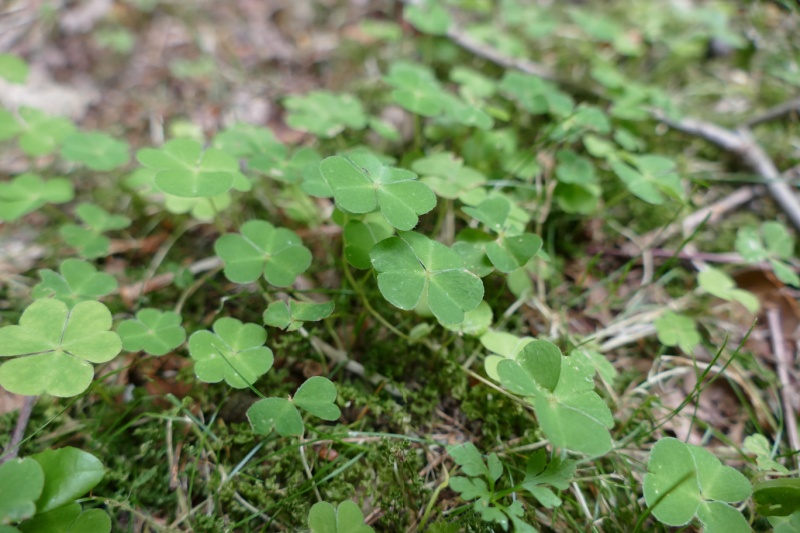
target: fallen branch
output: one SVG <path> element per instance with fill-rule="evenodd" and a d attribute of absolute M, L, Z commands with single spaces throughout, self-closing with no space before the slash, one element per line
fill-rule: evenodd
<path fill-rule="evenodd" d="M 786 432 L 791 449 L 795 455 L 800 451 L 800 434 L 798 434 L 797 415 L 793 408 L 793 401 L 794 387 L 791 383 L 789 372 L 793 365 L 790 357 L 786 349 L 781 322 L 781 314 L 779 309 L 770 307 L 767 311 L 768 324 L 772 341 L 772 346 L 776 361 L 776 369 L 781 386 L 780 391 L 781 401 L 783 408 L 783 415 Z"/>
<path fill-rule="evenodd" d="M 775 106 L 752 118 L 745 122 L 743 126 L 750 128 L 763 123 L 783 117 L 785 115 L 793 114 L 797 116 L 800 112 L 800 97 L 798 97 Z"/>

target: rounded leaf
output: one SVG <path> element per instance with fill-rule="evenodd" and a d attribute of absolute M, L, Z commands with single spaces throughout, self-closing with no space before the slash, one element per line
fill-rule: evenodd
<path fill-rule="evenodd" d="M 247 417 L 255 433 L 267 436 L 274 428 L 281 436 L 302 436 L 304 429 L 302 417 L 291 401 L 281 398 L 265 398 L 252 405 L 247 412 Z"/>
<path fill-rule="evenodd" d="M 31 456 L 41 467 L 45 477 L 45 484 L 37 503 L 37 513 L 43 513 L 69 503 L 84 495 L 97 485 L 102 479 L 104 475 L 104 468 L 100 460 L 91 454 L 73 447 L 67 447 L 54 450 L 48 450 Z"/>
<path fill-rule="evenodd" d="M 139 311 L 134 319 L 125 320 L 119 324 L 117 331 L 122 340 L 124 349 L 131 352 L 144 351 L 149 354 L 161 356 L 176 348 L 183 343 L 186 337 L 185 331 L 181 324 L 181 316 L 171 311 L 163 312 L 157 309 L 146 308 Z"/>
<path fill-rule="evenodd" d="M 339 407 L 335 405 L 337 394 L 336 386 L 329 380 L 321 376 L 315 376 L 306 380 L 296 392 L 293 398 L 293 402 L 298 406 L 320 418 L 330 421 L 335 421 L 342 415 Z"/>

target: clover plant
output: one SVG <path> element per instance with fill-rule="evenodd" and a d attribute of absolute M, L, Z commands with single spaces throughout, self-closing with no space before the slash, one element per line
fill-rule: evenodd
<path fill-rule="evenodd" d="M 181 316 L 175 312 L 146 308 L 137 312 L 135 318 L 122 321 L 116 330 L 122 340 L 124 350 L 131 351 L 144 351 L 149 354 L 159 356 L 164 355 L 182 344 L 186 338 L 186 334 L 181 322 Z"/>
<path fill-rule="evenodd" d="M 94 133 L 74 132 L 63 139 L 61 150 L 62 157 L 70 161 L 83 164 L 92 170 L 103 171 L 109 171 L 126 164 L 130 160 L 129 147 L 126 142 L 117 140 L 107 134 L 92 132 Z"/>
<path fill-rule="evenodd" d="M 304 322 L 313 321 L 319 321 L 327 317 L 333 312 L 334 306 L 334 302 L 319 303 L 303 302 L 291 299 L 287 301 L 279 301 L 271 303 L 264 312 L 263 317 L 264 323 L 269 326 L 276 327 L 289 331 L 294 331 L 302 327 Z"/>
<path fill-rule="evenodd" d="M 795 243 L 793 238 L 783 224 L 773 221 L 763 223 L 758 229 L 754 226 L 746 226 L 738 230 L 735 245 L 736 249 L 746 261 L 755 263 L 765 261 L 769 263 L 778 279 L 784 283 L 795 286 L 800 286 L 800 278 L 786 262 L 794 256 Z"/>
<path fill-rule="evenodd" d="M 331 504 L 327 502 L 318 502 L 312 506 L 308 516 L 308 525 L 312 533 L 374 533 L 374 529 L 364 523 L 364 519 L 363 514 L 357 504 L 349 500 L 344 500 L 336 508 Z"/>
<path fill-rule="evenodd" d="M 48 269 L 43 269 L 38 272 L 42 282 L 33 287 L 33 295 L 37 298 L 51 297 L 62 301 L 72 307 L 79 302 L 87 300 L 95 300 L 111 293 L 117 289 L 118 285 L 116 278 L 109 274 L 97 271 L 95 266 L 83 260 L 77 259 L 66 259 L 60 264 L 58 273 Z"/>
<path fill-rule="evenodd" d="M 314 376 L 305 381 L 290 398 L 264 398 L 252 405 L 246 413 L 255 433 L 263 435 L 269 435 L 273 429 L 283 436 L 301 436 L 304 431 L 303 420 L 298 407 L 324 420 L 335 421 L 341 416 L 341 411 L 335 403 L 337 393 L 335 385 L 329 379 L 319 376 Z"/>
<path fill-rule="evenodd" d="M 121 215 L 112 215 L 97 205 L 89 203 L 82 203 L 75 208 L 76 215 L 81 221 L 83 225 L 67 224 L 61 226 L 60 233 L 66 243 L 76 248 L 81 257 L 95 258 L 109 255 L 110 239 L 102 233 L 109 231 L 121 230 L 128 227 L 131 222 L 129 218 Z"/>
<path fill-rule="evenodd" d="M 74 189 L 72 183 L 65 178 L 54 178 L 45 180 L 35 174 L 25 173 L 14 178 L 10 182 L 0 183 L 0 221 L 14 221 L 41 208 L 49 203 L 61 204 L 71 201 L 74 196 Z"/>

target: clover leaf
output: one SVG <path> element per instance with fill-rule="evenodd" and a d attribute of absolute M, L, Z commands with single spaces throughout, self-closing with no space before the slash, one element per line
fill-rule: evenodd
<path fill-rule="evenodd" d="M 39 276 L 43 280 L 32 289 L 34 298 L 41 298 L 52 297 L 66 303 L 69 307 L 73 307 L 76 303 L 87 300 L 94 300 L 111 293 L 117 289 L 118 283 L 114 277 L 106 273 L 98 272 L 95 266 L 83 260 L 70 258 L 63 261 L 59 267 L 59 274 L 49 269 L 39 270 Z"/>
<path fill-rule="evenodd" d="M 158 202 L 163 202 L 165 208 L 168 212 L 176 214 L 190 213 L 193 218 L 202 221 L 208 221 L 212 220 L 231 205 L 232 201 L 231 194 L 227 192 L 214 196 L 195 198 L 177 196 L 160 192 L 155 185 L 156 170 L 149 168 L 138 168 L 125 179 L 125 185 L 130 188 L 136 190 L 139 195 L 149 201 Z"/>
<path fill-rule="evenodd" d="M 686 354 L 691 354 L 693 349 L 701 340 L 695 321 L 688 317 L 667 310 L 662 316 L 655 320 L 655 325 L 659 341 L 666 346 L 679 346 Z"/>
<path fill-rule="evenodd" d="M 501 381 L 497 371 L 497 366 L 499 362 L 505 359 L 514 359 L 522 350 L 526 345 L 534 341 L 534 337 L 519 337 L 511 333 L 501 331 L 489 330 L 482 335 L 479 340 L 484 347 L 492 353 L 485 358 L 484 365 L 485 369 L 489 377 L 497 381 Z"/>
<path fill-rule="evenodd" d="M 591 455 L 602 455 L 611 449 L 612 443 L 609 431 L 614 421 L 608 406 L 594 390 L 593 377 L 596 369 L 586 360 L 563 356 L 558 348 L 548 341 L 534 340 L 526 345 L 513 360 L 505 359 L 498 361 L 496 368 L 500 383 L 509 391 L 524 397 L 533 405 L 543 432 L 553 445 Z"/>
<path fill-rule="evenodd" d="M 548 113 L 555 116 L 567 116 L 572 112 L 574 103 L 571 97 L 560 90 L 552 83 L 534 75 L 525 74 L 512 70 L 507 70 L 499 84 L 498 90 L 502 93 L 517 101 L 521 106 L 532 114 L 544 114 Z"/>
<path fill-rule="evenodd" d="M 247 412 L 247 416 L 255 433 L 267 436 L 274 428 L 281 436 L 302 436 L 304 429 L 302 418 L 297 406 L 324 420 L 335 421 L 341 416 L 341 411 L 335 403 L 337 393 L 335 385 L 326 378 L 319 376 L 314 376 L 302 384 L 295 393 L 294 397 L 289 399 L 277 398 L 265 398 L 252 405 Z"/>
<path fill-rule="evenodd" d="M 19 521 L 32 517 L 36 512 L 35 502 L 40 498 L 44 484 L 44 474 L 38 463 L 32 457 L 21 459 L 14 459 L 0 465 L 0 524 Z"/>
<path fill-rule="evenodd" d="M 75 126 L 69 119 L 61 117 L 53 117 L 37 109 L 26 107 L 21 107 L 18 112 L 20 120 L 20 133 L 18 141 L 20 147 L 27 155 L 36 156 L 48 154 L 54 151 L 65 138 L 74 131 Z"/>
<path fill-rule="evenodd" d="M 362 512 L 356 503 L 350 500 L 345 500 L 340 503 L 336 509 L 329 502 L 318 502 L 311 507 L 308 517 L 308 526 L 312 533 L 374 533 L 374 529 L 364 523 L 364 518 Z"/>
<path fill-rule="evenodd" d="M 745 290 L 737 288 L 735 281 L 722 271 L 711 267 L 708 267 L 698 274 L 698 283 L 700 287 L 710 294 L 719 298 L 730 301 L 736 301 L 742 304 L 746 309 L 752 313 L 758 311 L 760 304 L 758 298 L 753 294 Z"/>
<path fill-rule="evenodd" d="M 284 228 L 277 228 L 266 221 L 254 220 L 246 223 L 242 226 L 240 234 L 229 233 L 218 238 L 214 246 L 216 254 L 225 262 L 224 273 L 229 280 L 238 283 L 248 283 L 253 282 L 263 275 L 266 280 L 273 285 L 283 287 L 291 285 L 297 276 L 306 270 L 311 264 L 312 254 L 302 243 L 301 239 L 292 231 Z"/>
<path fill-rule="evenodd" d="M 122 343 L 117 333 L 110 331 L 112 320 L 111 313 L 104 304 L 94 301 L 79 302 L 71 310 L 61 300 L 37 300 L 25 309 L 19 321 L 19 325 L 0 328 L 0 357 L 19 356 L 0 366 L 0 385 L 14 393 L 24 395 L 37 395 L 45 393 L 61 397 L 73 396 L 81 393 L 89 387 L 94 374 L 91 363 L 102 363 L 111 360 L 121 351 Z"/>
<path fill-rule="evenodd" d="M 216 383 L 225 380 L 228 385 L 235 388 L 245 388 L 251 385 L 271 368 L 274 360 L 273 351 L 264 345 L 267 337 L 266 329 L 256 324 L 244 323 L 231 317 L 223 317 L 214 322 L 213 331 L 203 330 L 193 333 L 189 340 L 189 349 L 191 357 L 195 360 L 195 373 L 200 380 L 209 383 Z"/>
<path fill-rule="evenodd" d="M 425 0 L 416 4 L 405 4 L 404 15 L 405 19 L 419 31 L 433 35 L 446 35 L 451 24 L 451 18 L 449 13 L 445 7 L 439 2 L 435 0 Z"/>
<path fill-rule="evenodd" d="M 575 473 L 576 467 L 575 461 L 556 457 L 552 457 L 549 463 L 545 463 L 547 454 L 544 449 L 538 449 L 529 456 L 526 467 L 526 473 L 522 486 L 544 506 L 550 508 L 560 506 L 562 501 L 552 490 L 542 485 L 550 485 L 560 490 L 567 489 Z"/>
<path fill-rule="evenodd" d="M 371 265 L 369 253 L 375 244 L 389 237 L 394 233 L 394 229 L 384 220 L 373 220 L 364 221 L 354 220 L 348 221 L 345 225 L 343 232 L 345 258 L 349 264 L 358 269 L 368 269 Z"/>
<path fill-rule="evenodd" d="M 101 233 L 123 229 L 129 226 L 131 221 L 128 217 L 110 214 L 100 207 L 89 203 L 82 203 L 75 210 L 77 216 L 83 222 L 83 226 L 72 224 L 65 224 L 59 230 L 66 243 L 76 248 L 81 256 L 88 258 L 95 258 L 109 255 L 110 239 Z"/>
<path fill-rule="evenodd" d="M 664 204 L 667 196 L 679 199 L 684 196 L 679 175 L 675 171 L 675 162 L 665 157 L 653 155 L 645 155 L 643 156 L 629 156 L 636 167 L 635 168 L 615 158 L 610 161 L 611 167 L 632 194 L 649 203 L 656 205 Z"/>
<path fill-rule="evenodd" d="M 336 205 L 347 212 L 359 214 L 371 212 L 378 208 L 390 224 L 400 230 L 409 230 L 415 227 L 419 220 L 418 216 L 427 213 L 436 206 L 436 196 L 430 188 L 417 180 L 417 175 L 410 171 L 386 166 L 375 156 L 364 153 L 352 153 L 348 155 L 333 156 L 324 159 L 320 165 L 320 172 L 332 190 Z"/>
<path fill-rule="evenodd" d="M 334 308 L 334 301 L 323 303 L 302 302 L 291 299 L 287 301 L 279 301 L 271 303 L 265 311 L 263 315 L 264 323 L 269 326 L 276 327 L 289 331 L 294 331 L 302 327 L 304 322 L 309 321 L 319 321 L 329 316 L 332 312 Z"/>
<path fill-rule="evenodd" d="M 602 191 L 600 187 L 591 161 L 570 150 L 560 150 L 556 155 L 557 160 L 556 175 L 558 182 L 554 194 L 557 203 L 565 212 L 587 214 L 593 212 L 596 207 Z"/>
<path fill-rule="evenodd" d="M 363 129 L 367 123 L 367 117 L 360 101 L 351 95 L 345 94 L 337 94 L 327 91 L 313 91 L 305 95 L 287 97 L 282 104 L 290 111 L 286 120 L 287 124 L 294 129 L 311 133 L 319 137 L 330 138 L 335 136 L 346 128 L 355 129 Z"/>
<path fill-rule="evenodd" d="M 287 150 L 282 144 L 270 151 L 253 157 L 248 160 L 248 164 L 251 169 L 264 173 L 275 179 L 284 183 L 300 183 L 312 168 L 318 168 L 321 161 L 321 157 L 318 152 L 310 148 L 302 148 L 294 152 L 290 158 Z"/>
<path fill-rule="evenodd" d="M 270 129 L 260 127 L 245 123 L 237 123 L 221 132 L 214 137 L 213 143 L 213 147 L 221 150 L 237 158 L 249 158 L 260 154 L 269 152 L 278 146 L 282 146 Z"/>
<path fill-rule="evenodd" d="M 441 114 L 444 108 L 443 96 L 444 92 L 430 69 L 418 64 L 403 62 L 396 62 L 391 65 L 388 73 L 384 77 L 384 81 L 395 88 L 391 93 L 392 100 L 412 113 L 427 117 L 434 117 Z"/>
<path fill-rule="evenodd" d="M 203 150 L 199 142 L 184 137 L 167 141 L 161 149 L 144 148 L 138 151 L 137 160 L 143 165 L 156 171 L 154 182 L 159 191 L 177 196 L 194 198 L 215 196 L 226 192 L 233 188 L 242 191 L 250 190 L 250 182 L 239 170 L 239 163 L 235 157 L 221 150 L 214 148 Z"/>
<path fill-rule="evenodd" d="M 466 269 L 459 255 L 451 249 L 418 233 L 412 232 L 402 232 L 399 236 L 386 239 L 375 245 L 369 254 L 373 265 L 378 274 L 377 279 L 380 292 L 390 303 L 404 310 L 411 310 L 424 303 L 442 324 L 457 324 L 464 320 L 465 313 L 477 307 L 483 298 L 484 288 L 480 278 Z"/>
<path fill-rule="evenodd" d="M 442 152 L 415 161 L 411 166 L 414 171 L 423 176 L 420 181 L 426 184 L 440 197 L 450 199 L 456 199 L 486 182 L 486 177 L 478 171 L 470 167 L 463 166 L 463 161 L 450 152 Z"/>
<path fill-rule="evenodd" d="M 121 337 L 124 349 L 131 352 L 144 351 L 149 354 L 159 356 L 164 355 L 184 342 L 186 335 L 185 331 L 181 324 L 181 315 L 171 311 L 161 311 L 157 309 L 145 308 L 136 313 L 136 318 L 122 321 L 117 328 L 117 332 Z"/>
<path fill-rule="evenodd" d="M 109 171 L 126 164 L 129 160 L 129 146 L 127 142 L 117 140 L 109 135 L 102 133 L 96 133 L 74 132 L 64 138 L 61 151 L 62 156 L 70 161 L 84 164 L 91 169 L 101 171 Z"/>
<path fill-rule="evenodd" d="M 0 221 L 14 221 L 27 214 L 35 211 L 48 203 L 63 203 L 71 201 L 74 196 L 74 190 L 71 182 L 64 178 L 53 178 L 45 181 L 36 174 L 25 173 L 6 183 L 0 183 Z"/>
<path fill-rule="evenodd" d="M 732 532 L 747 532 L 751 529 L 744 517 L 734 508 L 727 504 L 747 499 L 752 491 L 749 481 L 740 473 L 731 467 L 722 465 L 714 455 L 700 447 L 687 444 L 673 438 L 663 438 L 653 447 L 648 463 L 648 472 L 644 478 L 644 496 L 655 517 L 668 526 L 682 526 L 687 524 L 696 516 L 705 527 Z"/>
<path fill-rule="evenodd" d="M 462 208 L 466 213 L 488 226 L 492 231 L 498 234 L 497 240 L 486 243 L 485 250 L 488 257 L 494 266 L 501 272 L 508 273 L 520 267 L 526 263 L 541 249 L 542 241 L 540 237 L 534 234 L 518 232 L 512 225 L 510 217 L 512 207 L 511 203 L 506 197 L 496 196 L 487 199 L 474 207 L 466 207 Z"/>
<path fill-rule="evenodd" d="M 4 78 L 11 83 L 16 84 L 24 84 L 27 78 L 29 70 L 28 64 L 18 56 L 11 54 L 0 54 L 0 78 Z"/>
<path fill-rule="evenodd" d="M 480 336 L 486 333 L 492 322 L 493 315 L 490 305 L 485 301 L 481 301 L 477 307 L 465 313 L 464 321 L 459 324 L 453 325 L 444 325 L 445 328 L 463 335 Z"/>
<path fill-rule="evenodd" d="M 752 226 L 746 226 L 738 230 L 735 245 L 736 249 L 746 261 L 757 263 L 758 262 L 767 261 L 772 267 L 777 278 L 784 283 L 795 286 L 800 286 L 800 278 L 785 261 L 791 259 L 794 255 L 794 240 L 784 225 L 778 222 L 771 221 L 763 223 L 759 228 Z"/>

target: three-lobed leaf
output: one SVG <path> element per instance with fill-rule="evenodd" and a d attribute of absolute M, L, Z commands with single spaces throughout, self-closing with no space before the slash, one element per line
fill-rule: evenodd
<path fill-rule="evenodd" d="M 691 354 L 695 346 L 700 343 L 701 339 L 695 321 L 688 317 L 671 311 L 667 311 L 654 322 L 656 329 L 659 341 L 666 346 L 677 346 L 687 354 Z"/>
<path fill-rule="evenodd" d="M 293 231 L 283 228 L 277 228 L 268 222 L 259 220 L 250 220 L 243 225 L 240 234 L 229 233 L 218 238 L 214 246 L 215 252 L 225 263 L 224 273 L 229 280 L 238 283 L 252 283 L 262 276 L 272 285 L 283 287 L 291 285 L 297 276 L 303 272 L 310 266 L 312 258 L 311 253 L 302 243 L 301 239 Z"/>
<path fill-rule="evenodd" d="M 311 507 L 308 517 L 308 526 L 312 533 L 374 533 L 374 529 L 364 523 L 364 517 L 362 512 L 356 503 L 350 500 L 345 500 L 340 503 L 336 509 L 329 502 L 318 502 Z"/>
<path fill-rule="evenodd" d="M 73 307 L 76 303 L 87 300 L 94 300 L 111 293 L 117 289 L 118 284 L 115 278 L 109 274 L 102 272 L 98 272 L 95 266 L 83 260 L 71 258 L 63 261 L 59 267 L 60 274 L 48 269 L 39 270 L 39 275 L 42 281 L 33 288 L 33 297 L 38 298 L 52 297 L 66 303 L 69 307 Z"/>
<path fill-rule="evenodd" d="M 265 398 L 252 405 L 246 413 L 255 434 L 268 435 L 274 428 L 281 436 L 302 436 L 304 429 L 303 421 L 298 408 L 299 407 L 324 420 L 335 421 L 341 416 L 341 411 L 335 403 L 337 392 L 334 384 L 326 378 L 319 376 L 311 377 L 299 387 L 293 398 Z"/>
<path fill-rule="evenodd" d="M 102 363 L 111 360 L 121 351 L 122 343 L 117 333 L 110 331 L 112 323 L 111 313 L 104 304 L 94 301 L 81 301 L 70 309 L 60 300 L 49 299 L 36 301 L 26 308 L 21 317 L 18 325 L 0 328 L 0 357 L 18 356 L 0 366 L 0 385 L 14 393 L 24 395 L 50 394 L 54 396 L 67 397 L 79 394 L 88 388 L 94 375 L 92 363 Z"/>
<path fill-rule="evenodd" d="M 83 164 L 92 170 L 103 171 L 109 171 L 126 164 L 130 158 L 128 142 L 115 139 L 108 134 L 96 132 L 89 133 L 83 132 L 73 132 L 64 138 L 62 145 L 61 153 L 64 158 L 70 161 Z"/>
<path fill-rule="evenodd" d="M 72 183 L 65 178 L 54 178 L 46 180 L 34 174 L 26 173 L 15 177 L 11 182 L 0 183 L 0 221 L 14 221 L 27 214 L 35 211 L 49 203 L 63 203 L 71 201 L 75 195 Z"/>
<path fill-rule="evenodd" d="M 263 314 L 264 323 L 269 326 L 276 327 L 289 331 L 294 331 L 298 329 L 307 321 L 319 321 L 329 316 L 333 311 L 335 305 L 333 301 L 323 303 L 303 302 L 291 299 L 287 301 L 277 301 L 270 304 Z"/>
<path fill-rule="evenodd" d="M 95 258 L 104 256 L 109 253 L 110 239 L 101 233 L 102 232 L 123 229 L 129 226 L 131 222 L 129 218 L 121 215 L 112 215 L 97 205 L 89 203 L 82 203 L 76 207 L 76 215 L 83 222 L 82 226 L 71 224 L 65 224 L 60 229 L 60 233 L 66 242 L 77 249 L 81 256 L 88 258 Z"/>
<path fill-rule="evenodd" d="M 135 319 L 122 320 L 116 331 L 121 337 L 124 349 L 131 352 L 144 351 L 149 354 L 161 356 L 176 348 L 184 342 L 186 338 L 185 330 L 181 325 L 181 315 L 171 311 L 161 311 L 157 309 L 148 308 L 137 311 Z"/>

